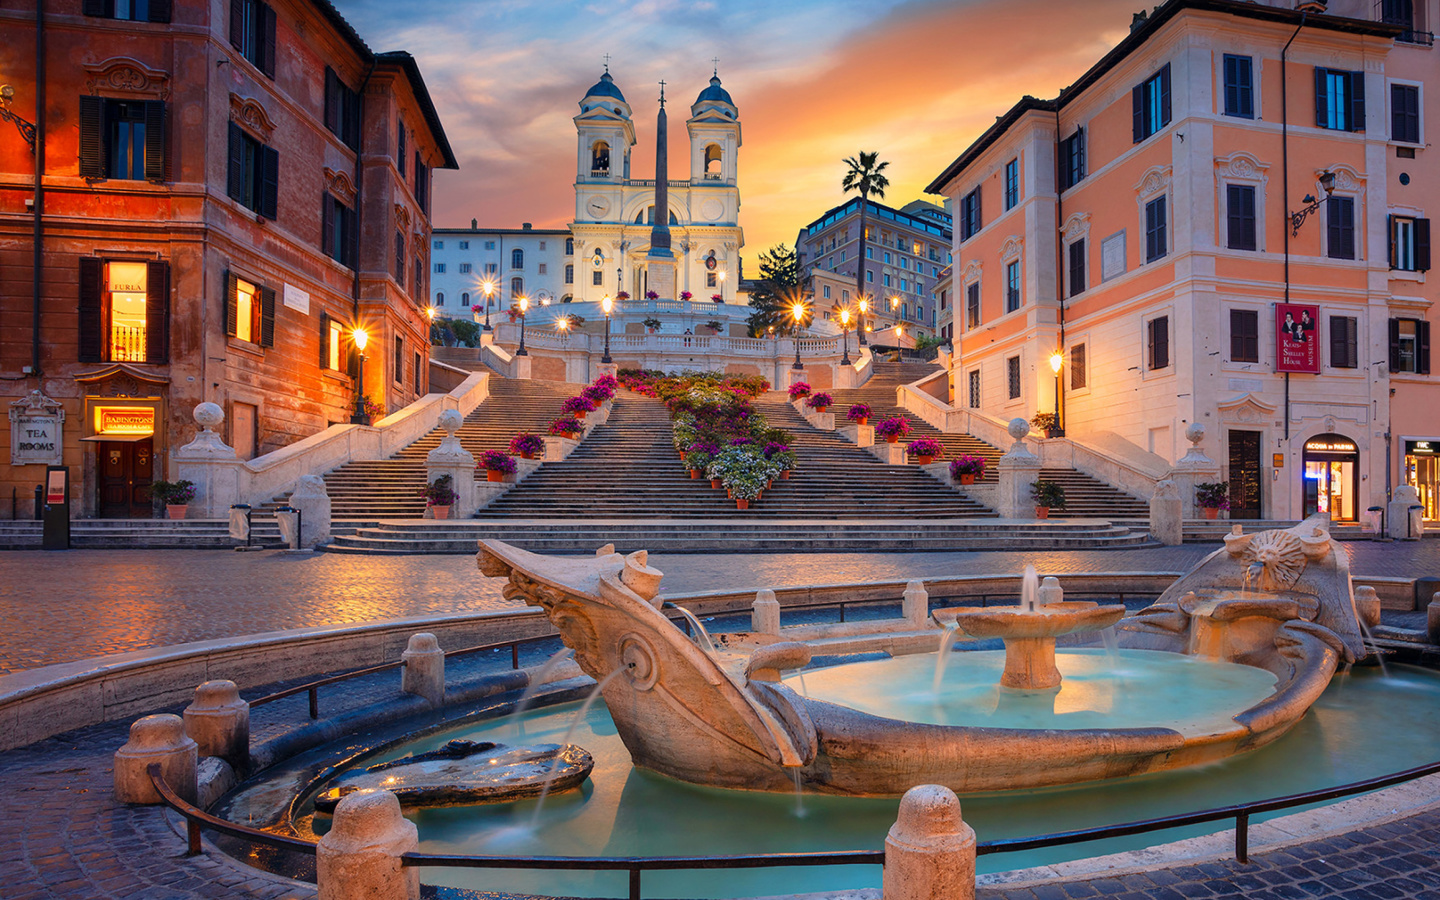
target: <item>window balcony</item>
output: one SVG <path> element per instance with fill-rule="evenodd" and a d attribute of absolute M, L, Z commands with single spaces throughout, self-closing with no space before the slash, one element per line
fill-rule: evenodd
<path fill-rule="evenodd" d="M 1430 46 L 1434 44 L 1434 35 L 1428 28 L 1427 14 L 1428 4 L 1411 0 L 1380 0 L 1374 6 L 1375 20 L 1385 24 L 1400 26 L 1403 30 L 1397 38 L 1399 42 Z"/>

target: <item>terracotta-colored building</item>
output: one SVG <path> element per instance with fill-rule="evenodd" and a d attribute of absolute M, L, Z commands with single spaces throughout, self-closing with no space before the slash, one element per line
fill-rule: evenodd
<path fill-rule="evenodd" d="M 12 488 L 20 495 L 15 514 L 27 518 L 47 451 L 70 470 L 73 516 L 151 516 L 150 483 L 166 476 L 168 453 L 193 437 L 192 407 L 205 400 L 219 403 L 226 413 L 224 438 L 244 459 L 263 454 L 350 419 L 358 398 L 353 329 L 366 331 L 363 394 L 391 412 L 427 392 L 430 171 L 457 165 L 416 64 L 407 52 L 374 53 L 326 0 L 44 0 L 39 21 L 34 0 L 0 0 L 0 75 L 14 87 L 9 110 L 36 125 L 34 148 L 20 130 L 0 121 L 0 399 L 12 414 L 0 419 L 0 517 L 10 517 Z M 11 428 L 21 419 L 46 441 L 21 450 Z M 64 412 L 57 434 L 46 436 L 42 408 L 51 400 Z M 33 189 L 38 156 L 42 195 Z"/>
<path fill-rule="evenodd" d="M 1191 422 L 1206 426 L 1205 449 L 1230 483 L 1231 517 L 1297 518 L 1319 510 L 1352 522 L 1386 501 L 1391 487 L 1412 478 L 1436 518 L 1440 477 L 1433 457 L 1416 462 L 1416 451 L 1440 446 L 1440 391 L 1432 371 L 1429 335 L 1438 318 L 1436 287 L 1430 283 L 1429 213 L 1440 206 L 1440 176 L 1425 139 L 1426 122 L 1436 122 L 1440 70 L 1425 22 L 1435 21 L 1436 0 L 1269 4 L 1208 0 L 1171 0 L 1135 21 L 1128 37 L 1052 101 L 1025 97 L 947 168 L 929 188 L 952 199 L 956 214 L 953 284 L 956 330 L 955 402 L 1001 421 L 1059 409 L 1067 436 L 1151 471 L 1180 459 Z M 1058 378 L 1048 362 L 1057 349 L 1064 353 Z"/>

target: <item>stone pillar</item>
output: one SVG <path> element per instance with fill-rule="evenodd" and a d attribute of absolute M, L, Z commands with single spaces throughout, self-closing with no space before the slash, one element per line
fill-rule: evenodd
<path fill-rule="evenodd" d="M 301 549 L 310 548 L 329 542 L 331 531 L 331 503 L 323 478 L 318 475 L 302 475 L 289 500 L 291 506 L 301 511 L 301 532 L 299 545 Z"/>
<path fill-rule="evenodd" d="M 1164 477 L 1177 485 L 1182 518 L 1198 518 L 1204 515 L 1196 503 L 1195 488 L 1197 484 L 1218 482 L 1220 477 L 1220 467 L 1218 463 L 1204 454 L 1200 447 L 1206 432 L 1205 426 L 1199 423 L 1191 423 L 1186 427 L 1185 437 L 1193 445 Z"/>
<path fill-rule="evenodd" d="M 928 604 L 929 598 L 921 580 L 909 580 L 903 594 L 902 607 L 902 617 L 910 627 L 920 628 L 924 626 L 929 614 Z"/>
<path fill-rule="evenodd" d="M 1010 450 L 1001 457 L 997 464 L 997 472 L 999 481 L 997 510 L 1001 518 L 1018 519 L 1033 519 L 1035 506 L 1031 493 L 1031 487 L 1038 478 L 1042 463 L 1041 459 L 1029 451 L 1024 440 L 1030 429 L 1029 423 L 1023 418 L 1013 418 L 1009 424 L 1007 431 L 1015 441 Z"/>
<path fill-rule="evenodd" d="M 596 367 L 597 374 L 596 378 L 608 375 L 614 377 L 618 377 L 618 363 L 610 362 L 612 363 L 598 363 Z"/>
<path fill-rule="evenodd" d="M 919 785 L 908 790 L 902 798 L 896 822 L 890 829 L 885 842 L 885 862 L 882 879 L 882 900 L 973 900 L 975 893 L 976 836 L 973 829 L 962 820 L 960 802 L 952 790 L 938 785 Z"/>
<path fill-rule="evenodd" d="M 114 753 L 113 764 L 114 797 L 118 802 L 137 804 L 160 804 L 162 799 L 151 783 L 146 767 L 152 763 L 160 763 L 163 779 L 181 798 L 193 803 L 197 797 L 197 775 L 198 751 L 196 742 L 185 735 L 184 723 L 180 717 L 170 714 L 144 716 L 131 725 L 128 742 Z"/>
<path fill-rule="evenodd" d="M 1356 613 L 1361 623 L 1368 629 L 1373 629 L 1381 624 L 1381 602 L 1374 587 L 1366 585 L 1354 587 L 1354 594 Z"/>
<path fill-rule="evenodd" d="M 512 377 L 518 380 L 531 380 L 532 362 L 527 350 L 527 355 L 523 356 L 512 356 Z"/>
<path fill-rule="evenodd" d="M 1427 629 L 1428 641 L 1433 645 L 1440 644 L 1440 592 L 1435 592 L 1427 608 Z"/>
<path fill-rule="evenodd" d="M 785 380 L 784 387 L 786 390 L 795 383 L 808 382 L 808 372 L 803 368 L 798 370 L 788 367 L 785 370 Z M 793 344 L 791 350 L 793 351 Z"/>
<path fill-rule="evenodd" d="M 557 436 L 544 436 L 545 446 L 544 462 L 551 462 L 563 461 L 578 445 L 579 441 L 569 438 Z"/>
<path fill-rule="evenodd" d="M 827 431 L 835 431 L 835 414 L 827 409 L 825 412 L 820 412 L 807 408 L 802 413 L 810 425 L 818 430 Z"/>
<path fill-rule="evenodd" d="M 194 407 L 193 416 L 202 429 L 190 443 L 171 451 L 172 470 L 175 480 L 189 480 L 195 485 L 196 497 L 189 503 L 187 518 L 227 518 L 231 505 L 247 502 L 244 495 L 248 482 L 246 464 L 237 457 L 234 449 L 226 445 L 214 429 L 224 423 L 223 409 L 215 403 L 205 402 Z"/>
<path fill-rule="evenodd" d="M 763 634 L 776 635 L 780 634 L 780 606 L 773 591 L 769 589 L 763 589 L 757 592 L 752 608 L 752 631 Z"/>
<path fill-rule="evenodd" d="M 240 698 L 236 684 L 228 680 L 211 680 L 203 683 L 196 688 L 194 701 L 183 711 L 184 732 L 197 743 L 199 756 L 223 758 L 237 771 L 242 772 L 249 768 L 249 704 Z"/>
<path fill-rule="evenodd" d="M 438 416 L 438 425 L 446 433 L 439 446 L 428 453 L 426 460 L 426 476 L 428 484 L 445 475 L 451 476 L 458 497 L 451 510 L 451 518 L 462 519 L 470 517 L 477 510 L 477 496 L 475 480 L 475 457 L 462 446 L 455 434 L 464 422 L 458 410 L 445 410 Z"/>
<path fill-rule="evenodd" d="M 875 443 L 874 436 L 874 425 L 855 425 L 856 431 L 855 443 L 860 447 L 867 447 L 871 446 Z"/>
<path fill-rule="evenodd" d="M 1423 534 L 1423 509 L 1411 509 L 1420 505 L 1418 489 L 1410 485 L 1398 485 L 1392 493 L 1392 499 L 1387 506 L 1386 519 L 1387 535 L 1393 539 L 1402 540 L 1418 540 Z"/>
<path fill-rule="evenodd" d="M 445 693 L 444 653 L 439 647 L 436 637 L 429 633 L 417 633 L 410 637 L 401 658 L 404 662 L 401 688 L 403 692 L 421 696 L 433 706 L 443 705 Z"/>
<path fill-rule="evenodd" d="M 1175 546 L 1183 544 L 1183 518 L 1184 502 L 1181 498 L 1181 488 L 1175 481 L 1167 478 L 1158 482 L 1150 502 L 1149 532 L 1151 537 L 1164 545 Z"/>
<path fill-rule="evenodd" d="M 1053 576 L 1046 576 L 1042 580 L 1037 593 L 1038 602 L 1041 606 L 1063 603 L 1063 591 L 1057 578 Z"/>
<path fill-rule="evenodd" d="M 387 789 L 371 792 L 354 792 L 343 798 L 334 811 L 331 828 L 318 842 L 316 856 L 318 899 L 324 900 L 419 900 L 419 869 L 402 867 L 401 855 L 418 848 L 418 833 L 415 825 L 404 818 L 397 797 Z"/>

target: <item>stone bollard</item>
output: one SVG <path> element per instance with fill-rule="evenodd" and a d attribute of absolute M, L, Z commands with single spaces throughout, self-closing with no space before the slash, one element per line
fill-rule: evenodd
<path fill-rule="evenodd" d="M 197 743 L 200 757 L 219 757 L 227 761 L 236 771 L 243 772 L 249 767 L 249 704 L 240 698 L 236 684 L 228 680 L 211 680 L 203 683 L 196 688 L 194 701 L 183 712 L 185 733 Z"/>
<path fill-rule="evenodd" d="M 152 784 L 146 769 L 150 763 L 160 763 L 163 779 L 181 798 L 193 803 L 197 797 L 197 777 L 198 749 L 195 741 L 186 736 L 183 719 L 172 714 L 159 714 L 142 717 L 131 725 L 128 742 L 113 754 L 114 797 L 118 802 L 138 804 L 159 804 L 163 800 Z"/>
<path fill-rule="evenodd" d="M 401 654 L 404 663 L 401 688 L 403 692 L 421 696 L 433 706 L 443 705 L 445 692 L 444 653 L 439 647 L 436 637 L 429 633 L 416 633 L 409 638 L 406 650 Z"/>
<path fill-rule="evenodd" d="M 331 829 L 318 841 L 316 853 L 318 900 L 419 900 L 419 869 L 402 867 L 401 854 L 418 848 L 418 833 L 415 825 L 404 818 L 397 797 L 388 790 L 355 791 L 341 800 L 334 811 Z"/>
<path fill-rule="evenodd" d="M 929 615 L 929 597 L 921 580 L 909 580 L 903 594 L 902 607 L 902 618 L 912 627 L 923 627 Z"/>
<path fill-rule="evenodd" d="M 1175 546 L 1183 543 L 1183 516 L 1184 504 L 1179 483 L 1167 477 L 1159 481 L 1149 502 L 1149 533 L 1152 538 L 1167 546 Z"/>
<path fill-rule="evenodd" d="M 1433 645 L 1440 645 L 1440 591 L 1432 594 L 1432 599 L 1427 607 L 1427 633 L 1429 642 Z"/>
<path fill-rule="evenodd" d="M 1373 629 L 1381 624 L 1381 603 L 1375 588 L 1363 585 L 1355 587 L 1354 592 L 1356 611 L 1360 621 L 1368 629 Z"/>
<path fill-rule="evenodd" d="M 763 634 L 778 635 L 780 631 L 780 606 L 773 591 L 769 589 L 763 589 L 757 592 L 752 608 L 752 631 Z"/>
<path fill-rule="evenodd" d="M 885 840 L 885 861 L 882 879 L 882 900 L 973 900 L 975 893 L 976 838 L 974 830 L 962 820 L 960 802 L 952 790 L 938 785 L 919 785 L 906 792 L 901 801 L 897 818 Z"/>
<path fill-rule="evenodd" d="M 1063 602 L 1063 591 L 1056 577 L 1047 575 L 1042 581 L 1038 589 L 1038 601 L 1041 606 L 1056 604 Z"/>

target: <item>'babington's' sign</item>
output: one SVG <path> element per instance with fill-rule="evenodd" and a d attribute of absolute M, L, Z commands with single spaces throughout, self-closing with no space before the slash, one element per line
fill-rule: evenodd
<path fill-rule="evenodd" d="M 64 411 L 57 402 L 37 391 L 32 391 L 28 397 L 12 404 L 9 412 L 11 440 L 10 461 L 12 465 L 58 465 L 63 463 L 63 431 Z"/>

